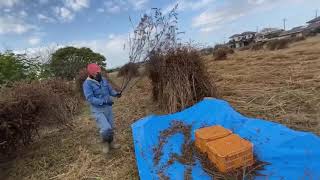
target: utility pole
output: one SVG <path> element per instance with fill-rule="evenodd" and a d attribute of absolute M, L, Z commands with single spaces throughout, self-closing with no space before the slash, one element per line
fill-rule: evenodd
<path fill-rule="evenodd" d="M 286 29 L 286 23 L 287 19 L 285 17 L 283 20 L 283 25 L 285 31 Z"/>
<path fill-rule="evenodd" d="M 318 9 L 316 9 L 316 19 L 318 16 Z"/>

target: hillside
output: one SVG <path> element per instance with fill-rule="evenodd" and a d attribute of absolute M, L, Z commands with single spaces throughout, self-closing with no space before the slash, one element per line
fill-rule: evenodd
<path fill-rule="evenodd" d="M 239 51 L 222 61 L 214 61 L 212 56 L 203 57 L 212 78 L 216 83 L 220 93 L 220 97 L 228 101 L 241 113 L 248 116 L 266 119 L 284 124 L 294 129 L 310 131 L 320 135 L 320 36 L 296 43 L 291 44 L 290 48 L 277 51 Z M 121 149 L 106 156 L 100 153 L 98 133 L 94 121 L 90 116 L 88 108 L 75 120 L 73 129 L 64 129 L 60 130 L 50 129 L 41 133 L 45 135 L 28 148 L 25 153 L 12 162 L 11 167 L 8 171 L 8 179 L 138 179 L 138 173 L 136 167 L 130 125 L 137 120 L 149 114 L 162 114 L 151 100 L 151 87 L 148 79 L 144 78 L 125 93 L 121 99 L 117 100 L 114 106 L 114 115 L 116 126 L 117 138 L 122 145 Z M 121 84 L 121 79 L 113 78 Z"/>

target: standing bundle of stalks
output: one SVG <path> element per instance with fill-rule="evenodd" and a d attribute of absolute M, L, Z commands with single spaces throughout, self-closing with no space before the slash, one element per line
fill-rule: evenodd
<path fill-rule="evenodd" d="M 214 84 L 210 80 L 208 76 L 199 54 L 195 49 L 188 47 L 178 47 L 170 50 L 165 53 L 153 53 L 150 58 L 150 60 L 147 65 L 147 69 L 149 72 L 149 78 L 151 79 L 153 87 L 153 99 L 158 102 L 161 108 L 169 113 L 176 112 L 193 105 L 205 97 L 216 97 L 216 89 Z"/>
<path fill-rule="evenodd" d="M 125 76 L 135 77 L 139 76 L 139 66 L 135 63 L 130 62 L 126 64 L 120 68 L 118 73 L 117 75 L 118 77 Z"/>
<path fill-rule="evenodd" d="M 215 58 L 215 60 L 224 60 L 226 59 L 228 54 L 233 54 L 234 52 L 235 51 L 231 48 L 226 46 L 220 46 L 216 47 L 213 53 L 213 55 Z"/>
<path fill-rule="evenodd" d="M 76 87 L 78 94 L 79 94 L 83 97 L 81 98 L 84 98 L 83 89 L 83 82 L 87 79 L 88 75 L 86 68 L 84 68 L 80 70 L 77 75 L 75 79 L 76 79 Z"/>

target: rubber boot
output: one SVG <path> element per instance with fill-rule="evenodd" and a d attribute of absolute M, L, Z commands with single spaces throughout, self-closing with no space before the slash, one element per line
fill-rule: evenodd
<path fill-rule="evenodd" d="M 102 151 L 104 154 L 108 154 L 110 150 L 110 147 L 109 143 L 105 142 L 104 144 L 103 142 Z"/>
<path fill-rule="evenodd" d="M 110 147 L 113 149 L 118 149 L 122 146 L 119 144 L 118 144 L 114 141 L 113 140 L 110 144 Z"/>

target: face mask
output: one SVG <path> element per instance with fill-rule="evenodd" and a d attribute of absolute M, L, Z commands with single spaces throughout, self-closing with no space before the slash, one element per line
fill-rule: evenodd
<path fill-rule="evenodd" d="M 102 78 L 102 77 L 101 73 L 98 73 L 95 77 L 94 79 L 99 82 L 101 82 Z"/>

